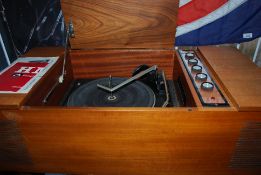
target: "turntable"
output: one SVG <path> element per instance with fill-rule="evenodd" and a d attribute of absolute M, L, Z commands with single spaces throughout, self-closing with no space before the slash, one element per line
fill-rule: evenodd
<path fill-rule="evenodd" d="M 82 106 L 113 107 L 154 107 L 155 105 L 156 98 L 154 93 L 149 87 L 142 83 L 137 81 L 115 92 L 107 92 L 97 88 L 97 84 L 104 84 L 108 83 L 108 85 L 117 86 L 115 85 L 122 83 L 127 79 L 121 78 L 111 78 L 107 79 L 105 78 L 103 79 L 98 79 L 87 83 L 83 85 L 78 88 L 70 95 L 68 99 L 67 106 Z"/>
<path fill-rule="evenodd" d="M 44 57 L 59 56 L 55 64 L 27 94 L 0 94 L 0 171 L 43 172 L 78 174 L 125 174 L 129 175 L 150 174 L 195 174 L 195 169 L 198 174 L 260 174 L 261 106 L 260 82 L 261 72 L 250 60 L 233 48 L 209 46 L 190 49 L 184 48 L 174 49 L 174 42 L 178 4 L 178 0 L 157 0 L 153 1 L 135 0 L 131 1 L 121 0 L 62 0 L 62 6 L 67 23 L 67 41 L 66 48 L 46 47 L 33 49 L 24 56 Z"/>
<path fill-rule="evenodd" d="M 109 107 L 154 107 L 159 105 L 163 106 L 167 106 L 169 102 L 169 98 L 166 79 L 163 72 L 160 76 L 157 72 L 157 65 L 142 71 L 141 67 L 142 68 L 149 66 L 143 65 L 137 69 L 141 73 L 134 72 L 134 76 L 128 79 L 126 78 L 112 77 L 99 79 L 88 82 L 85 80 L 78 80 L 75 85 L 77 88 L 73 88 L 73 90 L 66 101 L 66 106 L 74 106 Z M 165 97 L 165 101 L 161 104 L 160 104 L 159 100 Z M 144 81 L 135 81 L 142 77 L 143 77 Z M 150 75 L 145 75 L 150 73 Z"/>

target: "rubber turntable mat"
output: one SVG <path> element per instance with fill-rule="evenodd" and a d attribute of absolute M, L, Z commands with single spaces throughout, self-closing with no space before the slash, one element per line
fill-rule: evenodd
<path fill-rule="evenodd" d="M 175 81 L 167 80 L 168 87 L 169 91 L 169 98 L 170 96 L 169 105 L 168 103 L 167 107 L 178 107 L 183 106 L 183 103 L 180 97 L 179 91 L 177 86 L 177 82 Z M 93 81 L 93 79 L 77 79 L 71 83 L 71 85 L 64 97 L 60 104 L 62 106 L 67 106 L 68 99 L 71 94 L 77 89 L 87 83 L 91 81 Z M 156 96 L 156 102 L 155 107 L 161 107 L 165 100 L 164 98 L 159 96 L 159 94 L 155 93 L 154 93 Z"/>
<path fill-rule="evenodd" d="M 97 87 L 97 84 L 102 84 L 100 85 L 108 86 L 109 82 L 109 78 L 102 78 L 85 83 L 80 86 L 76 89 L 70 94 L 67 102 L 67 106 L 90 107 L 153 107 L 156 101 L 154 92 L 148 86 L 141 82 L 136 81 L 126 86 L 119 89 L 119 90 L 112 94 L 101 89 Z M 125 78 L 112 78 L 112 87 L 116 86 L 125 80 Z"/>

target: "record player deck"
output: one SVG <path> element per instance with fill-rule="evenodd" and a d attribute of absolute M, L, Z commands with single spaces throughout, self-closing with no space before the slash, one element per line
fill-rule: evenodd
<path fill-rule="evenodd" d="M 46 93 L 41 93 L 42 97 L 36 96 L 31 96 L 26 105 L 40 106 L 47 105 L 70 107 L 193 107 L 197 106 L 214 107 L 224 107 L 229 106 L 228 101 L 221 91 L 219 87 L 208 71 L 202 60 L 196 51 L 179 50 L 179 57 L 173 57 L 172 51 L 163 51 L 159 52 L 149 51 L 145 51 L 148 55 L 152 53 L 153 57 L 146 55 L 139 51 L 120 51 L 119 54 L 114 51 L 103 51 L 102 57 L 99 56 L 100 52 L 92 51 L 87 51 L 80 57 L 80 66 L 78 59 L 78 53 L 71 53 L 70 57 L 60 58 L 60 70 L 56 70 L 57 78 L 51 82 L 46 79 L 46 83 L 50 82 L 50 86 L 46 86 Z M 106 60 L 108 63 L 92 68 L 91 65 L 97 65 Z M 93 54 L 98 54 L 99 58 L 94 61 Z M 129 65 L 124 63 L 125 58 L 129 59 Z M 151 64 L 140 64 L 147 62 Z M 188 74 L 190 79 L 186 78 Z M 61 92 L 58 88 L 62 88 Z M 115 69 L 118 64 L 119 66 Z"/>
<path fill-rule="evenodd" d="M 61 104 L 65 106 L 74 107 L 162 107 L 179 106 L 181 105 L 180 98 L 177 94 L 178 86 L 172 81 L 166 80 L 165 76 L 164 71 L 158 71 L 156 65 L 149 68 L 149 66 L 145 65 L 141 65 L 133 71 L 131 78 L 126 78 L 114 77 L 110 76 L 107 78 L 100 78 L 95 80 L 85 79 L 81 79 L 75 80 L 72 84 L 70 89 Z"/>
<path fill-rule="evenodd" d="M 260 135 L 260 123 L 254 123 L 248 121 L 260 121 L 260 112 L 238 111 L 223 88 L 198 50 L 181 50 L 173 56 L 172 51 L 116 51 L 97 51 L 74 51 L 70 53 L 65 69 L 64 81 L 59 82 L 63 66 L 63 57 L 59 58 L 55 64 L 28 94 L 15 94 L 1 95 L 1 126 L 0 138 L 5 141 L 0 143 L 0 153 L 10 147 L 10 139 L 13 144 L 6 154 L 0 154 L 2 170 L 14 170 L 21 171 L 72 172 L 86 174 L 95 172 L 95 174 L 117 174 L 121 168 L 123 174 L 140 174 L 132 171 L 137 165 L 150 163 L 149 167 L 140 165 L 140 172 L 149 172 L 146 174 L 154 174 L 173 166 L 166 174 L 172 175 L 176 169 L 180 168 L 179 172 L 184 172 L 191 167 L 192 175 L 199 165 L 194 159 L 202 161 L 202 166 L 209 169 L 203 169 L 206 174 L 212 171 L 219 172 L 220 168 L 224 169 L 225 174 L 232 174 L 226 163 L 233 159 L 231 164 L 235 167 L 242 165 L 238 157 L 251 161 L 256 166 L 256 159 L 251 155 L 259 155 L 259 150 L 256 150 L 256 135 Z M 12 161 L 23 154 L 22 161 Z M 239 138 L 239 132 L 248 132 L 243 134 L 244 138 Z M 24 162 L 29 162 L 24 170 L 19 167 L 24 166 Z M 243 148 L 237 147 L 237 139 L 240 146 L 244 143 Z M 46 168 L 46 161 L 53 166 Z M 217 150 L 218 154 L 208 155 Z M 111 169 L 112 161 L 116 164 Z M 70 170 L 63 170 L 70 165 Z M 250 151 L 250 157 L 245 150 Z M 223 102 L 230 102 L 227 106 Z M 235 61 L 239 58 L 236 54 Z M 218 164 L 212 164 L 218 160 Z M 38 169 L 34 169 L 37 164 Z M 244 165 L 249 166 L 248 162 Z"/>
<path fill-rule="evenodd" d="M 233 48 L 227 47 L 200 47 L 189 50 L 175 50 L 175 36 L 177 25 L 177 17 L 180 1 L 176 0 L 61 0 L 65 20 L 70 22 L 67 26 L 65 48 L 48 47 L 34 48 L 25 57 L 48 57 L 59 56 L 56 62 L 26 94 L 0 94 L 0 171 L 37 172 L 48 172 L 70 174 L 85 174 L 102 175 L 113 174 L 136 175 L 153 174 L 164 175 L 183 174 L 190 175 L 199 174 L 204 175 L 219 174 L 223 175 L 238 174 L 261 174 L 260 162 L 261 134 L 261 71 L 246 57 Z"/>

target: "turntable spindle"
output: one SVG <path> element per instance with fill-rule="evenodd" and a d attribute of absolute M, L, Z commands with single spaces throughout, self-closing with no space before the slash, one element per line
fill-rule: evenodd
<path fill-rule="evenodd" d="M 112 90 L 110 93 L 110 96 L 108 98 L 109 101 L 113 101 L 117 99 L 115 95 L 114 97 Z M 112 77 L 110 74 L 109 79 L 109 88 L 112 88 Z"/>
<path fill-rule="evenodd" d="M 110 74 L 109 79 L 109 88 L 112 88 L 112 76 Z M 112 98 L 113 94 L 111 91 L 111 96 Z"/>

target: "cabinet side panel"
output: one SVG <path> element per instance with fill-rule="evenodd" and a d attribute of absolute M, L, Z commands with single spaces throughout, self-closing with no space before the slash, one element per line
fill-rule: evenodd
<path fill-rule="evenodd" d="M 0 115 L 0 162 L 3 162 L 9 164 L 28 165 L 32 165 L 32 161 L 26 145 L 25 140 L 20 129 L 15 120 L 11 120 L 5 119 Z"/>
<path fill-rule="evenodd" d="M 247 121 L 260 122 L 260 113 L 251 112 L 247 113 L 218 111 L 212 112 L 189 111 L 185 109 L 172 110 L 154 109 L 104 109 L 47 109 L 43 110 L 33 109 L 34 110 L 11 111 L 3 111 L 4 117 L 16 119 L 18 127 L 26 141 L 26 147 L 33 162 L 33 166 L 27 165 L 23 165 L 18 162 L 1 162 L 0 166 L 1 170 L 11 170 L 43 172 L 63 172 L 81 174 L 135 174 L 139 175 L 150 174 L 195 174 L 195 170 L 199 174 L 221 174 L 225 175 L 236 174 L 256 174 L 261 172 L 261 167 L 254 169 L 243 169 L 236 167 L 231 167 L 231 158 L 233 157 L 237 141 L 240 135 L 240 131 L 245 125 Z"/>

